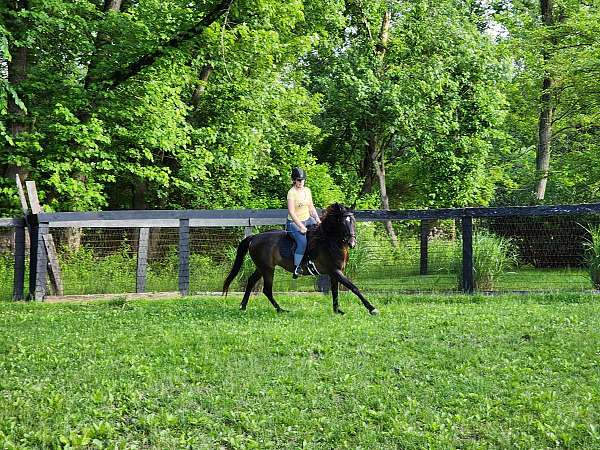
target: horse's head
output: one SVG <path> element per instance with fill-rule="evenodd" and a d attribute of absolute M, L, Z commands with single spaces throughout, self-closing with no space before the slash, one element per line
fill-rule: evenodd
<path fill-rule="evenodd" d="M 334 203 L 327 208 L 322 219 L 322 229 L 329 235 L 335 236 L 339 237 L 342 242 L 352 248 L 356 247 L 356 234 L 354 212 L 353 210 L 339 203 Z"/>

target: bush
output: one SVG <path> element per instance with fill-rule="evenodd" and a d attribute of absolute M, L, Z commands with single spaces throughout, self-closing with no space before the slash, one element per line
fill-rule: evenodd
<path fill-rule="evenodd" d="M 589 233 L 590 237 L 586 239 L 584 243 L 585 253 L 585 257 L 590 277 L 591 280 L 595 289 L 600 289 L 600 226 L 596 226 L 585 230 Z"/>
<path fill-rule="evenodd" d="M 513 266 L 516 260 L 516 253 L 514 244 L 507 238 L 501 237 L 487 231 L 482 230 L 474 234 L 473 239 L 474 288 L 477 290 L 492 290 L 496 281 L 507 269 Z M 457 264 L 456 270 L 458 275 L 459 283 L 459 287 L 462 287 L 463 278 L 462 275 L 462 245 L 456 247 L 457 256 L 453 259 Z"/>

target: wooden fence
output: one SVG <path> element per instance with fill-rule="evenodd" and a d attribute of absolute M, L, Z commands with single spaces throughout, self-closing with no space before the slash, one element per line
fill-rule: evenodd
<path fill-rule="evenodd" d="M 49 261 L 49 254 L 46 244 L 51 228 L 136 228 L 140 229 L 137 253 L 136 292 L 141 293 L 145 291 L 149 229 L 155 227 L 179 228 L 178 253 L 179 257 L 178 290 L 183 295 L 189 294 L 190 276 L 189 258 L 190 254 L 190 227 L 244 227 L 246 235 L 251 234 L 255 226 L 285 224 L 287 210 L 181 210 L 177 211 L 155 210 L 104 211 L 94 212 L 67 212 L 30 214 L 24 219 L 0 219 L 0 226 L 15 228 L 14 275 L 13 299 L 24 299 L 25 256 L 25 231 L 30 232 L 29 298 L 42 301 L 46 295 Z M 474 292 L 473 259 L 473 218 L 527 217 L 600 214 L 600 203 L 591 204 L 492 208 L 471 208 L 385 211 L 381 210 L 356 210 L 355 219 L 364 222 L 416 220 L 421 221 L 420 274 L 427 274 L 428 254 L 428 234 L 432 220 L 455 219 L 460 225 L 462 232 L 462 290 L 467 293 Z"/>

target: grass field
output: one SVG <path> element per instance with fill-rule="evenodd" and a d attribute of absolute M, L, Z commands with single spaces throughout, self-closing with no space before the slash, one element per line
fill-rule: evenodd
<path fill-rule="evenodd" d="M 239 296 L 151 301 L 101 301 L 79 304 L 0 303 L 0 447 L 5 448 L 258 448 L 531 448 L 600 448 L 600 305 L 598 296 L 564 295 L 479 297 L 441 296 L 369 297 L 382 313 L 372 318 L 351 295 L 341 298 L 345 316 L 332 315 L 330 298 L 317 295 L 278 298 L 292 312 L 278 316 L 263 296 L 251 298 L 247 314 L 237 311 Z"/>

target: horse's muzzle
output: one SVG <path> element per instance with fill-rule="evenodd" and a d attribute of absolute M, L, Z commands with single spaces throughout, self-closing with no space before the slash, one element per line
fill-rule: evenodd
<path fill-rule="evenodd" d="M 350 248 L 354 248 L 356 246 L 357 242 L 355 237 L 350 237 L 348 241 L 348 244 Z"/>

